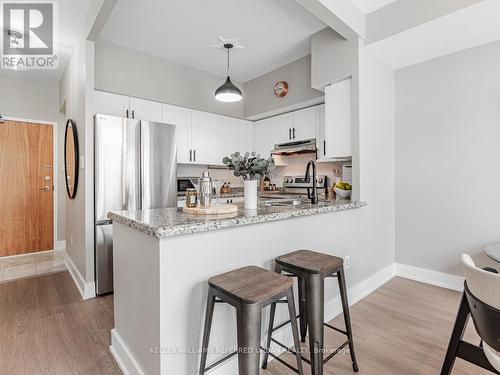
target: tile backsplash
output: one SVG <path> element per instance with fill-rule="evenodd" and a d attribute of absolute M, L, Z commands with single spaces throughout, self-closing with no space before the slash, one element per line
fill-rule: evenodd
<path fill-rule="evenodd" d="M 284 176 L 299 176 L 304 174 L 307 163 L 311 159 L 311 155 L 295 155 L 297 156 L 284 157 L 282 160 L 288 165 L 284 166 L 276 166 L 271 176 L 271 183 L 275 184 L 280 187 L 282 186 L 282 180 Z M 243 180 L 239 177 L 235 177 L 232 171 L 225 169 L 210 168 L 207 166 L 179 164 L 177 173 L 179 177 L 184 177 L 201 176 L 202 172 L 208 168 L 212 177 L 222 179 L 227 182 L 230 182 L 233 187 L 243 187 Z M 333 182 L 334 172 L 335 169 L 342 171 L 342 165 L 351 163 L 333 162 L 322 162 L 320 163 L 316 163 L 317 169 L 317 174 L 322 174 L 327 175 Z"/>

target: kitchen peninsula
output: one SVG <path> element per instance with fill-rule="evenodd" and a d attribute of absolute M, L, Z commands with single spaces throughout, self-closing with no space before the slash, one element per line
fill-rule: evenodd
<path fill-rule="evenodd" d="M 114 295 L 115 327 L 112 331 L 111 351 L 124 372 L 130 374 L 196 374 L 199 361 L 198 349 L 201 340 L 208 279 L 216 274 L 247 265 L 256 265 L 272 269 L 274 257 L 297 249 L 310 248 L 343 257 L 341 246 L 348 240 L 342 228 L 356 225 L 356 209 L 366 206 L 362 201 L 326 200 L 314 205 L 307 203 L 285 205 L 272 201 L 261 200 L 256 211 L 246 211 L 240 205 L 238 213 L 214 218 L 199 217 L 182 213 L 182 209 L 173 208 L 138 211 L 111 212 L 107 215 L 113 221 L 114 241 Z M 209 363 L 222 357 L 236 346 L 236 332 L 235 311 L 229 306 L 218 303 L 214 319 L 210 347 L 215 350 L 209 354 Z M 235 375 L 238 359 L 234 358 L 213 370 L 214 374 Z M 326 300 L 326 309 L 333 313 L 333 292 Z M 288 315 L 278 308 L 277 317 L 282 320 Z"/>

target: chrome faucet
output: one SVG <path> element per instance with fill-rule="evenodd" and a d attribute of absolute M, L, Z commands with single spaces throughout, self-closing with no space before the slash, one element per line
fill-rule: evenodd
<path fill-rule="evenodd" d="M 311 201 L 311 204 L 318 204 L 317 184 L 316 177 L 316 166 L 315 162 L 313 160 L 309 161 L 306 168 L 305 179 L 308 183 L 310 180 L 310 168 L 312 164 L 312 188 L 308 187 L 307 189 L 308 195 L 308 199 L 312 200 Z"/>

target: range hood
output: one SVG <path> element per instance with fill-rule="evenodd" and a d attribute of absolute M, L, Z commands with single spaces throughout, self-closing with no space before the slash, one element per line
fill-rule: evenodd
<path fill-rule="evenodd" d="M 307 139 L 309 140 L 296 141 L 285 143 L 280 144 L 276 144 L 273 151 L 272 150 L 272 155 L 283 155 L 287 156 L 291 155 L 312 154 L 317 154 L 316 139 Z"/>

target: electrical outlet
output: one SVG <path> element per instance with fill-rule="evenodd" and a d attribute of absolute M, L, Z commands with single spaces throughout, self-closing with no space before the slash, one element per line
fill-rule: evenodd
<path fill-rule="evenodd" d="M 351 263 L 350 256 L 346 256 L 344 259 L 344 265 L 345 269 L 350 269 Z"/>

